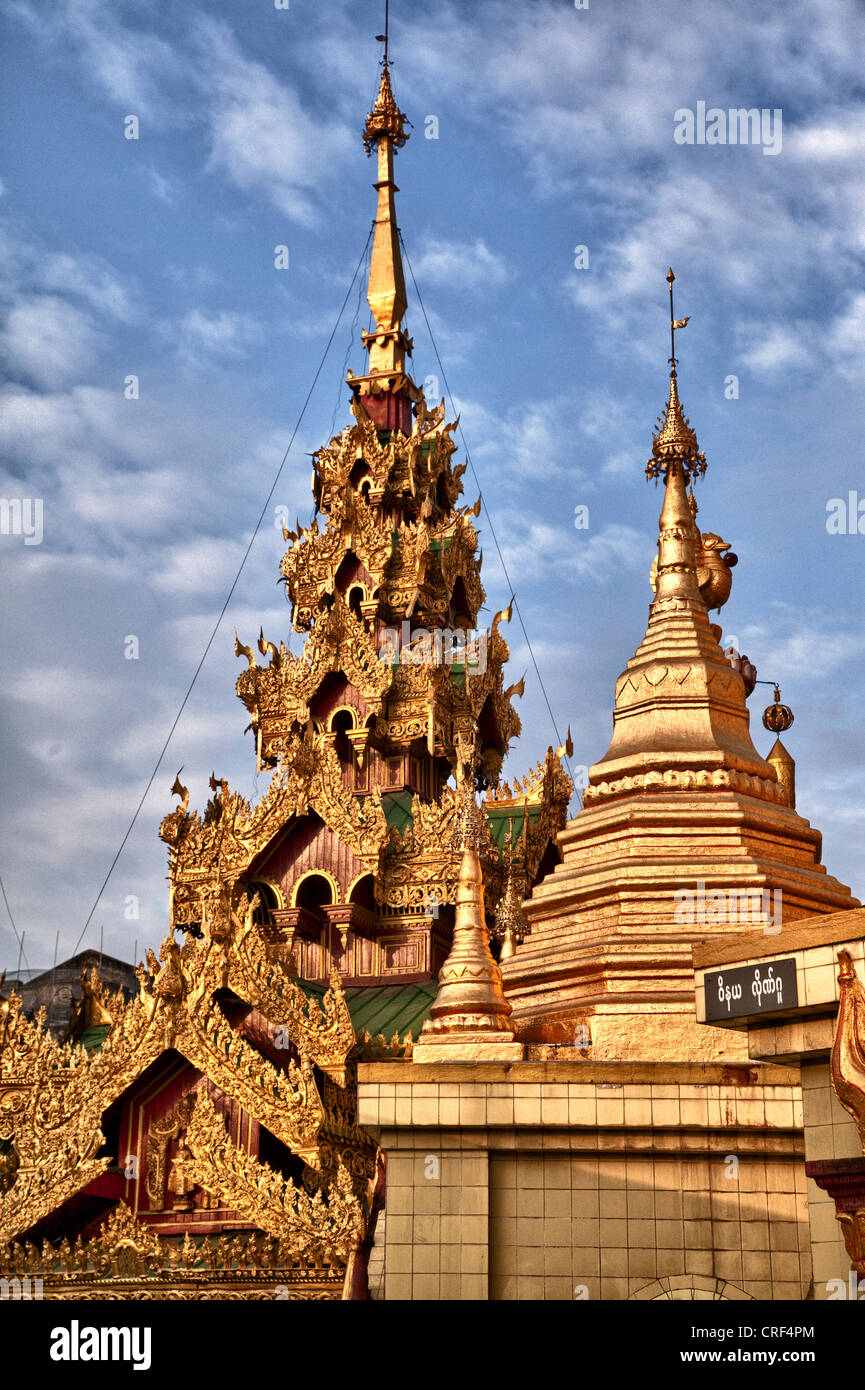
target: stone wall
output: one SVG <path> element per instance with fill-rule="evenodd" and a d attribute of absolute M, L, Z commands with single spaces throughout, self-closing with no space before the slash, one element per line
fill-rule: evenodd
<path fill-rule="evenodd" d="M 530 1063 L 368 1064 L 360 1068 L 360 1119 L 387 1153 L 386 1207 L 370 1265 L 372 1295 L 389 1299 L 619 1299 L 649 1297 L 804 1299 L 811 1289 L 810 1242 L 798 1080 L 792 1069 L 653 1064 Z"/>

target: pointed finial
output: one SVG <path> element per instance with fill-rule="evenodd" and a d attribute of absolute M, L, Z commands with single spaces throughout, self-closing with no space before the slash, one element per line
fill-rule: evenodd
<path fill-rule="evenodd" d="M 701 476 L 706 470 L 705 453 L 700 450 L 696 435 L 684 413 L 678 395 L 675 344 L 675 332 L 687 326 L 690 316 L 677 320 L 674 315 L 673 285 L 675 277 L 671 267 L 666 277 L 669 286 L 671 346 L 669 395 L 665 414 L 660 423 L 661 428 L 653 437 L 652 457 L 646 464 L 646 476 L 650 479 L 668 475 L 672 463 L 680 464 L 685 483 L 692 483 L 695 476 Z"/>

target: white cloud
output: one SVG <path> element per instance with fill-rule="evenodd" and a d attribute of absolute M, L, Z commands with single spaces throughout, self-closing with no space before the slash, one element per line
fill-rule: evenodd
<path fill-rule="evenodd" d="M 802 325 L 789 325 L 777 324 L 768 328 L 762 324 L 742 325 L 740 337 L 751 345 L 741 352 L 741 361 L 749 368 L 759 374 L 769 374 L 783 370 L 805 366 L 811 358 Z"/>
<path fill-rule="evenodd" d="M 209 169 L 225 174 L 239 189 L 261 193 L 291 219 L 303 225 L 314 225 L 320 218 L 314 194 L 322 188 L 322 172 L 348 157 L 353 144 L 347 128 L 333 120 L 321 120 L 304 108 L 296 92 L 279 81 L 262 64 L 244 57 L 228 25 L 208 18 L 197 19 L 198 79 L 208 112 L 210 150 Z"/>
<path fill-rule="evenodd" d="M 195 595 L 222 595 L 228 588 L 237 570 L 244 548 L 240 543 L 206 536 L 199 536 L 189 541 L 173 546 L 150 581 L 156 590 L 188 599 Z"/>
<path fill-rule="evenodd" d="M 244 356 L 249 349 L 260 341 L 262 336 L 261 326 L 248 314 L 226 311 L 210 312 L 197 308 L 188 311 L 180 320 L 178 325 L 177 352 L 180 357 L 191 363 L 198 363 L 204 357 L 238 358 Z M 174 338 L 175 328 L 165 330 Z"/>
<path fill-rule="evenodd" d="M 597 532 L 576 529 L 571 524 L 554 526 L 544 521 L 507 516 L 495 518 L 498 534 L 506 538 L 502 545 L 506 565 L 515 582 L 565 576 L 599 585 L 607 582 L 623 570 L 639 570 L 650 565 L 652 540 L 631 527 L 615 523 L 607 525 Z"/>
<path fill-rule="evenodd" d="M 55 295 L 25 297 L 10 309 L 2 335 L 2 345 L 13 371 L 36 384 L 51 389 L 80 379 L 92 369 L 98 357 L 99 339 L 92 317 Z"/>
<path fill-rule="evenodd" d="M 481 238 L 464 243 L 427 236 L 421 243 L 418 256 L 413 259 L 413 268 L 422 293 L 425 283 L 479 290 L 502 285 L 510 278 L 506 262 L 502 255 L 491 250 Z"/>
<path fill-rule="evenodd" d="M 42 283 L 46 288 L 82 298 L 93 308 L 122 322 L 130 322 L 136 309 L 132 293 L 111 266 L 94 256 L 73 256 L 67 253 L 52 254 L 40 262 Z"/>

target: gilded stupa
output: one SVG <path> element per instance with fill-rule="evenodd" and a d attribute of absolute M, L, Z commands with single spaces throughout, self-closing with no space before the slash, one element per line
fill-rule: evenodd
<path fill-rule="evenodd" d="M 522 1038 L 567 1046 L 576 1037 L 590 1041 L 592 1058 L 712 1059 L 734 1055 L 742 1040 L 694 1023 L 691 946 L 696 941 L 746 928 L 762 934 L 790 921 L 859 905 L 847 888 L 831 877 L 821 863 L 822 835 L 796 811 L 790 757 L 779 741 L 765 759 L 751 741 L 744 677 L 718 645 L 722 630 L 709 616 L 730 594 L 732 556 L 719 536 L 698 531 L 691 487 L 706 470 L 706 459 L 679 400 L 675 345 L 671 354 L 668 401 L 653 442 L 646 476 L 664 483 L 657 554 L 651 577 L 655 591 L 644 639 L 616 683 L 612 743 L 591 770 L 582 808 L 558 838 L 562 861 L 538 886 L 525 906 L 532 930 L 528 939 L 503 966 L 505 986 Z M 686 321 L 674 320 L 670 270 L 671 338 Z"/>

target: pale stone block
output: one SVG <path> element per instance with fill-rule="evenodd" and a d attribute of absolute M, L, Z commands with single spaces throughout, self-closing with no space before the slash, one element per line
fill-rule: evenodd
<path fill-rule="evenodd" d="M 516 1246 L 517 1232 L 516 1217 L 506 1217 L 495 1216 L 490 1219 L 489 1226 L 489 1234 L 492 1247 L 497 1250 Z M 447 1237 L 453 1241 L 454 1236 Z M 444 1236 L 444 1222 L 443 1224 L 443 1240 Z"/>
<path fill-rule="evenodd" d="M 507 1275 L 492 1275 L 490 1281 L 490 1297 L 496 1301 L 516 1301 L 518 1297 L 518 1280 L 515 1275 L 509 1274 Z"/>
<path fill-rule="evenodd" d="M 837 968 L 828 965 L 805 968 L 805 1004 L 831 1003 L 838 997 L 837 980 Z"/>
<path fill-rule="evenodd" d="M 406 1301 L 412 1299 L 412 1276 L 410 1272 L 388 1273 L 385 1280 L 386 1301 Z"/>
<path fill-rule="evenodd" d="M 679 1106 L 678 1100 L 652 1099 L 652 1125 L 657 1126 L 676 1126 L 680 1123 Z"/>
<path fill-rule="evenodd" d="M 533 1246 L 522 1247 L 517 1252 L 517 1260 L 520 1277 L 527 1276 L 542 1275 L 544 1271 L 545 1257 L 545 1248 L 543 1244 L 538 1244 Z"/>
<path fill-rule="evenodd" d="M 518 1298 L 522 1301 L 540 1302 L 544 1300 L 544 1278 L 541 1274 L 539 1277 L 526 1277 L 520 1276 L 518 1287 Z"/>
<path fill-rule="evenodd" d="M 439 1273 L 439 1244 L 433 1244 L 415 1245 L 413 1256 L 413 1273 Z"/>
<path fill-rule="evenodd" d="M 529 1125 L 536 1126 L 541 1123 L 541 1105 L 540 1096 L 532 1097 L 515 1095 L 514 1106 L 514 1123 L 518 1125 Z M 516 1091 L 523 1088 L 515 1088 Z"/>
<path fill-rule="evenodd" d="M 412 1274 L 411 1295 L 413 1301 L 437 1300 L 439 1298 L 440 1278 L 438 1272 L 432 1273 Z"/>
<path fill-rule="evenodd" d="M 624 1123 L 629 1126 L 649 1126 L 652 1122 L 652 1104 L 649 1098 L 632 1099 L 628 1097 L 627 1092 L 629 1088 L 625 1087 L 626 1093 L 624 1101 Z"/>
<path fill-rule="evenodd" d="M 460 1103 L 458 1098 L 450 1098 L 442 1096 L 439 1103 L 439 1123 L 442 1125 L 455 1126 L 459 1124 L 460 1120 Z M 443 1085 L 442 1090 L 446 1089 Z"/>
<path fill-rule="evenodd" d="M 656 1277 L 656 1255 L 654 1247 L 637 1247 L 631 1246 L 629 1250 L 628 1265 L 629 1278 L 638 1278 L 646 1282 Z"/>
<path fill-rule="evenodd" d="M 472 1241 L 461 1245 L 461 1269 L 464 1274 L 488 1274 L 489 1264 L 489 1250 L 485 1230 L 482 1243 Z"/>
<path fill-rule="evenodd" d="M 488 1187 L 483 1186 L 463 1188 L 460 1209 L 468 1215 L 488 1215 L 489 1196 Z"/>
<path fill-rule="evenodd" d="M 464 1187 L 482 1185 L 486 1186 L 488 1181 L 488 1163 L 485 1157 L 469 1157 L 464 1155 L 461 1159 L 459 1165 L 460 1185 Z"/>
<path fill-rule="evenodd" d="M 624 1099 L 622 1095 L 613 1097 L 599 1094 L 597 1101 L 597 1125 L 624 1125 Z"/>
<path fill-rule="evenodd" d="M 416 1125 L 439 1125 L 439 1103 L 437 1095 L 435 1098 L 420 1098 L 416 1097 L 412 1098 L 411 1113 L 412 1123 Z"/>
<path fill-rule="evenodd" d="M 599 1237 L 600 1245 L 606 1250 L 612 1248 L 628 1248 L 627 1220 L 607 1218 L 602 1216 L 599 1225 Z"/>
<path fill-rule="evenodd" d="M 570 1246 L 570 1218 L 566 1217 L 559 1218 L 544 1218 L 543 1225 L 543 1245 L 552 1247 L 561 1246 Z"/>
<path fill-rule="evenodd" d="M 439 1277 L 439 1300 L 456 1301 L 461 1299 L 461 1276 L 459 1272 L 442 1272 Z"/>
<path fill-rule="evenodd" d="M 750 1099 L 740 1098 L 736 1104 L 736 1122 L 741 1125 L 762 1125 L 765 1121 L 765 1105 L 763 1099 Z"/>
<path fill-rule="evenodd" d="M 704 1126 L 708 1125 L 708 1100 L 703 1097 L 699 1099 L 683 1099 L 680 1104 L 681 1123 L 687 1125 L 699 1125 Z"/>
<path fill-rule="evenodd" d="M 602 1244 L 601 1250 L 602 1270 L 603 1276 L 620 1277 L 626 1277 L 628 1270 L 628 1253 L 627 1246 L 607 1245 Z"/>
<path fill-rule="evenodd" d="M 735 1250 L 717 1250 L 714 1261 L 715 1267 L 714 1272 L 718 1277 L 736 1284 L 741 1285 L 744 1276 L 743 1271 L 743 1257 L 741 1251 Z"/>
<path fill-rule="evenodd" d="M 460 1240 L 463 1245 L 475 1245 L 488 1240 L 489 1221 L 484 1214 L 464 1214 L 461 1219 Z"/>
<path fill-rule="evenodd" d="M 653 1191 L 634 1190 L 629 1186 L 627 1192 L 627 1213 L 629 1219 L 652 1219 L 655 1215 L 655 1200 Z"/>
<path fill-rule="evenodd" d="M 445 1274 L 459 1273 L 461 1268 L 461 1246 L 457 1243 L 445 1243 L 440 1246 L 440 1273 Z"/>
<path fill-rule="evenodd" d="M 405 1243 L 411 1244 L 414 1239 L 414 1215 L 397 1215 L 388 1209 L 386 1229 L 386 1237 L 388 1245 L 399 1245 Z"/>
<path fill-rule="evenodd" d="M 568 1105 L 568 1122 L 573 1125 L 589 1126 L 596 1124 L 596 1102 L 593 1094 L 590 1098 L 569 1098 Z"/>
<path fill-rule="evenodd" d="M 461 1277 L 461 1291 L 460 1296 L 462 1301 L 486 1301 L 488 1296 L 488 1275 L 484 1273 L 463 1273 Z"/>
<path fill-rule="evenodd" d="M 599 1209 L 601 1218 L 619 1218 L 624 1219 L 627 1215 L 627 1196 L 625 1192 L 609 1189 L 599 1190 Z"/>
<path fill-rule="evenodd" d="M 568 1243 L 572 1244 L 575 1249 L 583 1250 L 597 1248 L 602 1244 L 601 1235 L 601 1221 L 596 1218 L 573 1218 L 569 1224 L 569 1234 L 566 1228 L 565 1233 L 568 1237 Z"/>
<path fill-rule="evenodd" d="M 619 1301 L 627 1300 L 629 1293 L 629 1283 L 627 1278 L 602 1276 L 601 1283 L 601 1296 L 602 1300 Z"/>
<path fill-rule="evenodd" d="M 780 1281 L 773 1281 L 773 1299 L 777 1301 L 801 1301 L 805 1293 L 801 1281 L 784 1282 Z"/>
<path fill-rule="evenodd" d="M 657 1219 L 681 1219 L 683 1215 L 683 1194 L 679 1192 L 669 1192 L 656 1190 L 654 1195 L 655 1207 L 655 1214 Z"/>
<path fill-rule="evenodd" d="M 546 1124 L 565 1124 L 569 1123 L 568 1104 L 567 1098 L 548 1098 L 546 1092 L 541 1098 L 541 1123 Z"/>
<path fill-rule="evenodd" d="M 791 1195 L 795 1193 L 795 1186 L 793 1165 L 789 1163 L 771 1162 L 766 1164 L 767 1180 L 767 1192 L 785 1195 Z M 795 1209 L 795 1204 L 790 1203 L 791 1216 Z"/>
<path fill-rule="evenodd" d="M 708 1220 L 684 1220 L 683 1225 L 684 1245 L 686 1249 L 697 1249 L 701 1250 L 712 1249 L 712 1223 Z"/>
<path fill-rule="evenodd" d="M 568 1276 L 546 1273 L 544 1280 L 544 1301 L 570 1301 L 573 1297 L 573 1281 Z"/>
<path fill-rule="evenodd" d="M 598 1187 L 603 1188 L 613 1188 L 622 1189 L 626 1187 L 626 1165 L 625 1160 L 606 1157 L 599 1161 L 598 1172 Z"/>
<path fill-rule="evenodd" d="M 412 1244 L 393 1243 L 389 1240 L 387 1244 L 385 1263 L 386 1278 L 393 1274 L 400 1274 L 411 1273 L 413 1266 L 413 1248 Z"/>
<path fill-rule="evenodd" d="M 579 1156 L 579 1158 L 571 1157 L 571 1184 L 573 1188 L 597 1188 L 599 1184 L 599 1167 L 597 1158 Z"/>
<path fill-rule="evenodd" d="M 571 1189 L 557 1189 L 547 1188 L 544 1193 L 544 1213 L 547 1218 L 570 1217 L 571 1213 Z"/>
<path fill-rule="evenodd" d="M 483 1098 L 462 1096 L 459 1102 L 459 1121 L 461 1125 L 484 1125 L 487 1121 L 487 1101 Z"/>
<path fill-rule="evenodd" d="M 533 1188 L 524 1190 L 517 1201 L 517 1217 L 538 1218 L 543 1216 L 544 1193 L 542 1188 Z"/>
<path fill-rule="evenodd" d="M 706 1221 L 711 1219 L 711 1200 L 708 1193 L 696 1193 L 684 1192 L 683 1197 L 683 1214 L 686 1221 Z"/>
<path fill-rule="evenodd" d="M 574 1260 L 573 1267 L 575 1284 L 579 1283 L 589 1285 L 590 1289 L 592 1281 L 600 1275 L 600 1267 L 601 1253 L 599 1248 L 584 1247 L 578 1251 L 574 1251 Z"/>
<path fill-rule="evenodd" d="M 570 1191 L 572 1184 L 571 1164 L 568 1153 L 545 1153 L 544 1158 L 544 1165 L 543 1169 L 544 1185 L 545 1189 L 566 1189 Z"/>
<path fill-rule="evenodd" d="M 743 1277 L 747 1280 L 766 1280 L 772 1278 L 772 1260 L 768 1252 L 755 1252 L 747 1251 L 742 1254 Z"/>
<path fill-rule="evenodd" d="M 685 1252 L 685 1269 L 687 1274 L 709 1276 L 713 1274 L 713 1253 L 711 1249 L 692 1248 L 688 1247 Z"/>
<path fill-rule="evenodd" d="M 799 1222 L 795 1223 L 772 1223 L 769 1233 L 769 1248 L 774 1251 L 799 1252 Z"/>
<path fill-rule="evenodd" d="M 682 1220 L 657 1220 L 655 1224 L 657 1245 L 659 1249 L 673 1249 L 680 1250 L 684 1248 L 684 1224 Z"/>
<path fill-rule="evenodd" d="M 487 1102 L 487 1124 L 492 1125 L 514 1125 L 514 1105 L 512 1097 L 504 1098 L 491 1097 Z"/>
<path fill-rule="evenodd" d="M 386 1194 L 386 1207 L 389 1222 L 392 1215 L 404 1215 L 412 1212 L 414 1205 L 413 1187 L 392 1186 L 388 1183 Z"/>
<path fill-rule="evenodd" d="M 496 1215 L 502 1217 L 513 1217 L 517 1216 L 519 1195 L 516 1189 L 501 1189 L 492 1193 Z"/>
<path fill-rule="evenodd" d="M 766 1123 L 770 1126 L 778 1128 L 791 1128 L 794 1123 L 794 1108 L 792 1099 L 788 1100 L 766 1100 L 765 1108 Z"/>
<path fill-rule="evenodd" d="M 439 1210 L 442 1215 L 457 1215 L 463 1210 L 462 1193 L 458 1186 L 446 1186 L 441 1189 Z"/>
<path fill-rule="evenodd" d="M 740 1230 L 742 1251 L 767 1251 L 770 1247 L 770 1227 L 768 1222 L 758 1221 L 743 1221 Z M 792 1234 L 795 1242 L 796 1233 L 795 1227 L 792 1227 Z"/>
<path fill-rule="evenodd" d="M 414 1204 L 415 1214 L 437 1214 L 441 1211 L 442 1187 L 438 1182 L 430 1181 L 415 1189 Z"/>
<path fill-rule="evenodd" d="M 591 1218 L 598 1219 L 600 1215 L 599 1203 L 600 1193 L 599 1189 L 572 1189 L 572 1216 L 576 1218 Z"/>
<path fill-rule="evenodd" d="M 567 1275 L 570 1284 L 572 1253 L 570 1247 L 550 1247 L 544 1250 L 544 1275 Z"/>
<path fill-rule="evenodd" d="M 651 1220 L 632 1220 L 629 1215 L 627 1224 L 628 1228 L 628 1242 L 631 1249 L 643 1249 L 650 1248 L 654 1250 L 657 1244 L 655 1229 L 655 1222 Z"/>
<path fill-rule="evenodd" d="M 786 1252 L 780 1251 L 771 1255 L 772 1277 L 774 1281 L 799 1281 L 800 1275 L 800 1264 L 798 1252 Z"/>

